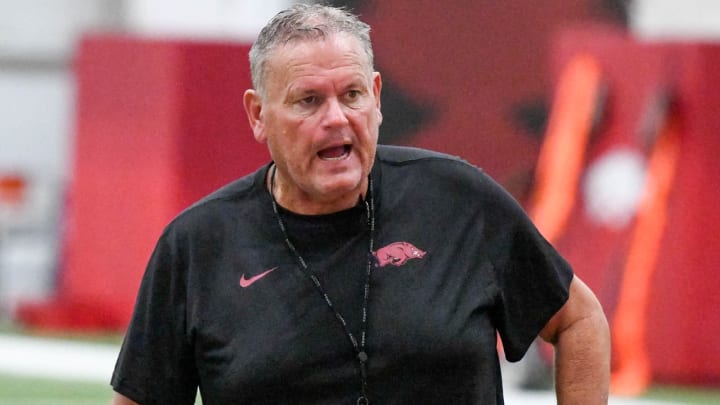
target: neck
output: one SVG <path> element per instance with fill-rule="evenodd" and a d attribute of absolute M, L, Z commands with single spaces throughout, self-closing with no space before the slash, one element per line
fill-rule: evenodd
<path fill-rule="evenodd" d="M 309 195 L 301 193 L 294 192 L 285 186 L 281 175 L 277 173 L 277 166 L 273 164 L 270 170 L 267 182 L 268 189 L 276 203 L 284 208 L 297 214 L 308 215 L 316 215 L 329 214 L 349 209 L 357 205 L 359 199 L 364 199 L 368 184 L 368 180 L 364 179 L 360 188 L 363 192 L 353 193 L 345 193 L 338 197 L 330 197 L 325 199 L 313 198 Z"/>

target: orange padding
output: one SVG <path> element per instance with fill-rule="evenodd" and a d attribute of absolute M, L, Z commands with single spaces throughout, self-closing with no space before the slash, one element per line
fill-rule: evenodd
<path fill-rule="evenodd" d="M 24 198 L 27 186 L 25 178 L 16 174 L 9 174 L 5 175 L 0 175 L 0 203 L 20 203 Z"/>
<path fill-rule="evenodd" d="M 675 175 L 679 150 L 679 122 L 678 117 L 672 116 L 660 135 L 649 159 L 645 192 L 639 210 L 623 275 L 616 315 L 612 324 L 612 332 L 616 358 L 616 367 L 612 377 L 611 387 L 613 393 L 621 395 L 639 395 L 647 389 L 651 381 L 651 369 L 645 344 L 646 330 L 646 321 L 645 317 L 648 306 L 651 282 L 659 253 L 663 233 L 667 218 L 668 200 Z"/>
<path fill-rule="evenodd" d="M 572 210 L 588 144 L 599 105 L 601 86 L 601 68 L 594 58 L 588 55 L 580 55 L 573 58 L 564 69 L 557 86 L 545 139 L 539 154 L 535 179 L 535 187 L 530 202 L 529 214 L 544 237 L 551 242 L 556 242 L 564 229 Z"/>

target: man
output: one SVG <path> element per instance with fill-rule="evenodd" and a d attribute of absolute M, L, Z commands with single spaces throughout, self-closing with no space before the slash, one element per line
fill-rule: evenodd
<path fill-rule="evenodd" d="M 457 158 L 418 149 L 379 146 L 381 75 L 374 71 L 368 26 L 343 10 L 315 5 L 298 5 L 276 15 L 262 31 L 249 54 L 254 88 L 245 92 L 244 103 L 256 140 L 267 144 L 273 162 L 201 200 L 174 219 L 161 236 L 143 278 L 135 311 L 113 376 L 114 404 L 193 404 L 198 385 L 204 404 L 269 403 L 377 404 L 452 403 L 501 404 L 503 400 L 496 341 L 498 331 L 508 360 L 519 360 L 538 334 L 557 346 L 557 400 L 563 404 L 606 404 L 609 368 L 609 341 L 606 320 L 596 299 L 534 227 L 517 203 L 482 171 Z"/>

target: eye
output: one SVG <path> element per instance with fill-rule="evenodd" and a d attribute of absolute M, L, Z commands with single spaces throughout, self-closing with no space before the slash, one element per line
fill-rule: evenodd
<path fill-rule="evenodd" d="M 314 95 L 312 95 L 303 98 L 299 100 L 299 103 L 303 105 L 313 105 L 317 103 L 318 99 L 318 97 Z"/>
<path fill-rule="evenodd" d="M 351 89 L 346 92 L 344 96 L 345 103 L 349 105 L 355 105 L 361 102 L 363 95 L 364 94 L 362 90 L 358 89 Z"/>

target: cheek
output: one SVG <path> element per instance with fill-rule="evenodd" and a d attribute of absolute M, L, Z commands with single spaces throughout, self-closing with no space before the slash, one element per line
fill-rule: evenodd
<path fill-rule="evenodd" d="M 378 114 L 377 110 L 374 109 L 362 115 L 362 117 L 357 119 L 355 127 L 357 133 L 362 135 L 363 140 L 367 142 L 374 142 L 378 139 L 379 125 Z"/>
<path fill-rule="evenodd" d="M 306 158 L 312 149 L 312 145 L 309 134 L 303 134 L 302 128 L 297 127 L 291 130 L 286 130 L 282 132 L 276 132 L 272 138 L 268 141 L 268 146 L 271 151 L 274 160 L 283 160 L 286 165 L 295 167 L 297 168 L 305 164 Z"/>
<path fill-rule="evenodd" d="M 372 132 L 373 126 L 377 124 L 377 120 L 376 109 L 365 106 L 361 109 L 357 109 L 346 111 L 346 116 L 348 120 L 355 129 L 359 129 L 363 128 L 366 130 L 362 132 Z"/>

